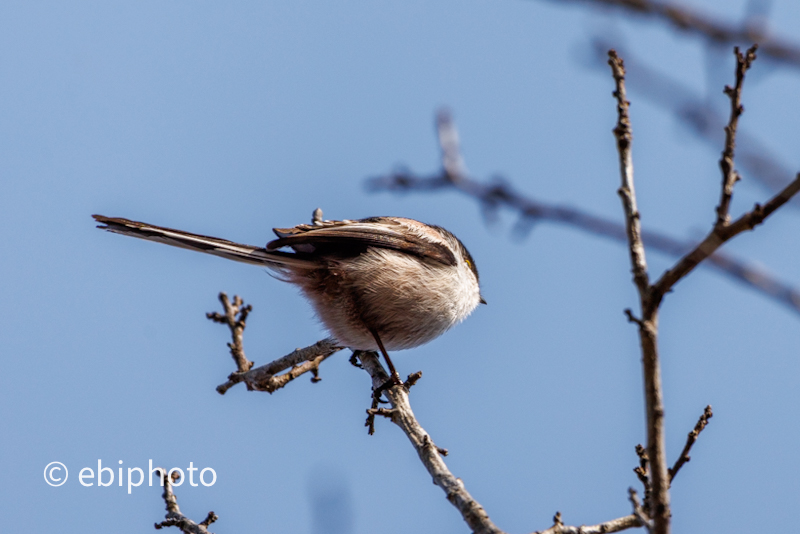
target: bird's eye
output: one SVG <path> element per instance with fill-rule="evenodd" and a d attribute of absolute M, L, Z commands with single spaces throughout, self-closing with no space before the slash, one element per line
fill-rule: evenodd
<path fill-rule="evenodd" d="M 464 258 L 465 263 L 466 263 L 469 268 L 472 268 L 472 262 L 468 259 Z"/>

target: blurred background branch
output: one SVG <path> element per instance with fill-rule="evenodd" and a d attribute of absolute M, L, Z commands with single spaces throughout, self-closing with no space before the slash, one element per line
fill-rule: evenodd
<path fill-rule="evenodd" d="M 767 15 L 771 4 L 770 0 L 750 0 L 747 5 L 745 15 L 741 23 L 737 24 L 723 21 L 712 16 L 678 3 L 647 0 L 549 0 L 564 4 L 573 4 L 577 3 L 605 8 L 615 8 L 626 14 L 648 17 L 668 25 L 677 30 L 703 38 L 710 44 L 728 46 L 758 44 L 762 56 L 787 67 L 800 68 L 800 46 L 788 40 L 770 34 L 767 25 Z"/>

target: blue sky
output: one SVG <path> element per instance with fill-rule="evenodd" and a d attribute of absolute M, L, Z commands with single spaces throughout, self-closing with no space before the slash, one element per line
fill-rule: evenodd
<path fill-rule="evenodd" d="M 398 196 L 366 192 L 363 181 L 403 164 L 423 174 L 439 168 L 432 116 L 440 105 L 454 110 L 468 169 L 480 178 L 502 175 L 524 193 L 621 220 L 611 78 L 606 70 L 588 67 L 588 39 L 598 32 L 715 102 L 724 112 L 723 78 L 707 75 L 709 61 L 732 67 L 732 54 L 705 54 L 702 43 L 646 21 L 629 21 L 595 10 L 540 1 L 283 2 L 4 2 L 0 8 L 0 296 L 0 338 L 4 371 L 0 377 L 0 504 L 4 530 L 36 532 L 147 532 L 164 514 L 157 488 L 82 487 L 77 476 L 81 467 L 159 465 L 213 467 L 217 484 L 176 490 L 183 512 L 199 521 L 212 509 L 221 517 L 213 532 L 349 533 L 468 532 L 464 523 L 430 479 L 403 434 L 384 420 L 370 437 L 362 425 L 370 394 L 368 377 L 341 354 L 324 363 L 318 385 L 303 378 L 271 396 L 235 388 L 222 397 L 213 390 L 232 370 L 225 329 L 204 319 L 220 291 L 241 295 L 254 306 L 245 335 L 247 355 L 259 365 L 326 336 L 298 291 L 257 268 L 99 232 L 90 214 L 120 216 L 254 244 L 269 241 L 272 228 L 307 222 L 317 206 L 333 219 L 399 214 L 444 226 L 460 237 L 475 258 L 489 305 L 431 344 L 394 356 L 401 373 L 425 372 L 410 400 L 421 423 L 450 454 L 446 462 L 500 527 L 511 533 L 545 529 L 558 509 L 568 524 L 595 523 L 629 513 L 627 487 L 636 486 L 634 446 L 645 438 L 637 333 L 621 312 L 637 303 L 624 247 L 561 227 L 541 223 L 524 241 L 511 238 L 511 213 L 487 226 L 474 202 L 455 193 Z M 753 531 L 768 517 L 773 524 L 789 524 L 799 503 L 800 316 L 706 269 L 681 282 L 663 303 L 661 334 L 669 455 L 674 460 L 706 403 L 716 412 L 672 489 L 675 531 Z M 662 110 L 631 90 L 637 194 L 644 226 L 684 238 L 700 236 L 711 224 L 719 186 L 719 150 L 700 142 Z M 785 166 L 799 171 L 800 74 L 758 59 L 745 88 L 742 128 L 774 150 Z M 787 207 L 762 227 L 725 247 L 800 286 L 800 210 Z M 776 33 L 792 36 L 800 25 L 800 5 L 777 0 L 769 17 Z M 769 196 L 745 174 L 734 195 L 734 214 Z M 746 2 L 706 1 L 693 4 L 734 22 Z M 63 461 L 71 475 L 63 487 L 50 487 L 41 479 L 45 464 Z M 672 260 L 651 252 L 648 257 L 653 274 L 669 266 Z"/>

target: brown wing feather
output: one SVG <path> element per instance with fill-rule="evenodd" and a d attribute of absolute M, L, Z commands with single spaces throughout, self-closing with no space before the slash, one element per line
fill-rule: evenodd
<path fill-rule="evenodd" d="M 423 258 L 427 258 L 445 265 L 453 266 L 458 263 L 451 250 L 443 243 L 435 242 L 403 227 L 403 225 L 391 219 L 375 218 L 359 221 L 331 221 L 323 226 L 301 225 L 293 228 L 281 229 L 273 229 L 280 238 L 267 243 L 266 250 L 273 250 L 285 247 L 305 246 L 334 245 L 349 247 L 373 247 L 395 250 Z"/>

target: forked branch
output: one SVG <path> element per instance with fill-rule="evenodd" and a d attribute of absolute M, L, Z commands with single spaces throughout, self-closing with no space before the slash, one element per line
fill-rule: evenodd
<path fill-rule="evenodd" d="M 734 184 L 739 178 L 734 166 L 734 152 L 738 120 L 743 111 L 741 93 L 745 73 L 755 59 L 755 46 L 742 55 L 736 48 L 737 62 L 735 87 L 726 87 L 725 91 L 731 99 L 731 115 L 726 131 L 726 141 L 720 165 L 723 175 L 720 202 L 716 210 L 716 221 L 707 237 L 651 286 L 642 283 L 643 250 L 640 257 L 641 241 L 631 227 L 638 219 L 632 185 L 632 168 L 630 156 L 630 126 L 624 88 L 624 67 L 622 61 L 613 50 L 609 52 L 609 60 L 615 80 L 618 115 L 618 124 L 615 130 L 621 166 L 623 208 L 628 226 L 628 237 L 635 282 L 639 291 L 641 306 L 641 318 L 637 319 L 627 310 L 629 318 L 638 324 L 643 360 L 648 431 L 647 458 L 640 453 L 641 464 L 635 471 L 651 493 L 644 505 L 653 520 L 653 531 L 657 534 L 667 534 L 670 530 L 669 485 L 681 466 L 689 459 L 688 452 L 711 416 L 711 410 L 709 406 L 688 438 L 684 450 L 673 468 L 667 471 L 664 450 L 664 411 L 657 340 L 659 307 L 666 292 L 729 239 L 760 224 L 800 190 L 800 175 L 764 206 L 759 205 L 730 224 L 728 215 Z M 649 465 L 649 476 L 644 475 Z"/>
<path fill-rule="evenodd" d="M 223 307 L 223 314 L 216 312 L 210 312 L 205 315 L 208 319 L 220 324 L 226 324 L 230 329 L 232 338 L 232 342 L 228 344 L 232 357 L 237 366 L 238 372 L 242 373 L 248 371 L 252 368 L 253 363 L 247 359 L 244 351 L 243 340 L 243 333 L 246 326 L 246 321 L 247 317 L 252 310 L 252 305 L 245 306 L 241 298 L 235 294 L 233 303 L 231 303 L 226 293 L 222 291 L 218 297 Z"/>
<path fill-rule="evenodd" d="M 164 521 L 154 524 L 155 529 L 161 529 L 167 527 L 177 527 L 185 534 L 213 534 L 206 529 L 219 518 L 213 511 L 208 512 L 207 516 L 202 522 L 197 523 L 182 514 L 177 503 L 177 498 L 174 493 L 172 483 L 177 481 L 180 476 L 176 471 L 172 473 L 172 479 L 168 476 L 167 471 L 162 468 L 157 468 L 161 477 L 164 490 L 162 496 L 165 502 L 167 513 Z"/>
<path fill-rule="evenodd" d="M 296 350 L 263 366 L 253 368 L 253 364 L 245 356 L 243 344 L 243 335 L 246 317 L 252 309 L 251 305 L 244 306 L 242 299 L 236 295 L 232 304 L 225 293 L 220 293 L 219 299 L 223 306 L 223 314 L 216 312 L 207 313 L 207 318 L 215 322 L 227 325 L 231 331 L 232 341 L 228 346 L 238 369 L 228 377 L 227 381 L 216 388 L 221 395 L 237 383 L 244 382 L 248 390 L 264 391 L 271 393 L 283 387 L 291 381 L 308 372 L 312 373 L 312 383 L 321 380 L 318 375 L 320 363 L 343 348 L 330 338 L 322 340 L 308 347 Z M 282 374 L 278 374 L 287 369 L 290 369 Z"/>

